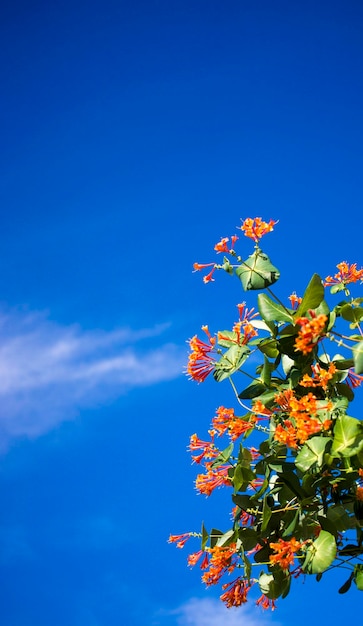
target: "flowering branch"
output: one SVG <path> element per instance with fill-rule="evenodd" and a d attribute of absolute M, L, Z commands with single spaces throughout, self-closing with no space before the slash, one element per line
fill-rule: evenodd
<path fill-rule="evenodd" d="M 169 541 L 181 548 L 193 537 L 201 541 L 200 549 L 188 556 L 189 566 L 200 564 L 203 582 L 208 586 L 219 584 L 223 577 L 237 571 L 238 577 L 222 585 L 221 599 L 228 607 L 246 604 L 251 588 L 259 588 L 261 594 L 255 604 L 275 610 L 277 597 L 285 598 L 293 581 L 301 575 L 315 575 L 319 578 L 333 568 L 349 569 L 350 575 L 338 591 L 345 594 L 353 583 L 363 591 L 363 423 L 347 414 L 348 408 L 363 380 L 363 334 L 360 324 L 363 319 L 363 296 L 328 304 L 330 296 L 342 292 L 348 299 L 352 283 L 363 282 L 363 270 L 344 262 L 337 264 L 338 273 L 323 280 L 315 273 L 302 296 L 291 293 L 286 304 L 272 292 L 271 287 L 281 275 L 260 247 L 261 238 L 272 231 L 277 221 L 247 218 L 239 228 L 254 244 L 254 252 L 244 260 L 235 250 L 238 235 L 222 238 L 215 246 L 215 252 L 224 254 L 223 263 L 194 263 L 194 271 L 209 270 L 202 280 L 206 283 L 215 281 L 215 271 L 222 270 L 240 280 L 245 291 L 258 291 L 257 310 L 238 303 L 238 319 L 231 328 L 212 334 L 207 326 L 202 327 L 205 337 L 190 339 L 187 373 L 192 380 L 202 384 L 211 375 L 218 382 L 229 379 L 237 408 L 220 406 L 212 420 L 208 440 L 201 440 L 196 433 L 190 439 L 191 458 L 202 470 L 196 477 L 197 492 L 209 496 L 221 486 L 229 489 L 234 507 L 232 526 L 225 531 L 214 529 L 209 533 L 203 525 L 200 533 L 192 532 L 170 536 Z M 344 349 L 344 355 L 329 353 L 326 339 Z M 247 370 L 252 353 L 260 357 L 254 374 Z M 242 374 L 250 379 L 246 388 L 234 380 Z M 259 578 L 251 577 L 252 566 L 260 567 Z M 227 439 L 227 447 L 215 443 Z M 352 333 L 343 330 L 347 324 Z"/>

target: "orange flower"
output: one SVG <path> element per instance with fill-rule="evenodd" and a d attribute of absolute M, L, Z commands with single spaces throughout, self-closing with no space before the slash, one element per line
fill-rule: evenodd
<path fill-rule="evenodd" d="M 237 304 L 237 306 L 239 313 L 239 320 L 244 324 L 251 321 L 251 320 L 259 315 L 259 313 L 258 312 L 254 312 L 255 310 L 254 308 L 250 309 L 246 308 L 246 304 L 247 303 L 244 302 Z"/>
<path fill-rule="evenodd" d="M 212 468 L 212 462 L 206 462 L 205 465 L 207 472 L 206 474 L 200 474 L 197 476 L 195 484 L 197 491 L 202 494 L 208 496 L 217 488 L 224 485 L 229 486 L 232 484 L 228 476 L 229 465 L 221 465 L 215 468 Z"/>
<path fill-rule="evenodd" d="M 263 415 L 269 417 L 272 415 L 272 411 L 269 410 L 261 401 L 262 400 L 257 400 L 253 403 L 252 408 L 252 412 L 255 414 L 259 415 Z"/>
<path fill-rule="evenodd" d="M 325 391 L 329 382 L 333 377 L 337 370 L 334 363 L 330 363 L 329 368 L 324 370 L 319 364 L 312 365 L 311 367 L 313 374 L 312 378 L 307 374 L 305 374 L 299 384 L 304 387 L 322 387 Z"/>
<path fill-rule="evenodd" d="M 199 382 L 203 382 L 209 374 L 213 371 L 215 364 L 215 358 L 209 354 L 213 351 L 216 339 L 211 336 L 207 326 L 203 326 L 202 329 L 207 335 L 209 343 L 201 341 L 196 335 L 189 340 L 189 346 L 192 351 L 188 357 L 187 374 L 189 374 L 190 378 Z"/>
<path fill-rule="evenodd" d="M 176 543 L 176 547 L 179 548 L 183 548 L 185 544 L 192 535 L 192 533 L 188 532 L 190 533 L 186 533 L 178 535 L 170 535 L 168 541 L 170 543 Z"/>
<path fill-rule="evenodd" d="M 292 448 L 296 449 L 299 444 L 303 444 L 312 435 L 329 428 L 331 424 L 331 420 L 326 419 L 323 423 L 318 419 L 313 416 L 320 410 L 332 410 L 332 404 L 330 401 L 324 406 L 319 405 L 316 396 L 310 392 L 301 398 L 296 398 L 292 390 L 286 390 L 285 392 L 275 395 L 275 401 L 284 412 L 288 413 L 290 419 L 286 419 L 283 424 L 277 424 L 274 434 L 274 439 Z"/>
<path fill-rule="evenodd" d="M 236 343 L 239 345 L 245 345 L 254 337 L 258 335 L 257 330 L 249 323 L 245 323 L 242 321 L 238 321 L 240 322 L 235 323 L 232 330 L 236 333 Z"/>
<path fill-rule="evenodd" d="M 271 219 L 269 223 L 263 221 L 260 217 L 253 218 L 246 218 L 240 228 L 244 233 L 246 237 L 253 239 L 256 243 L 267 233 L 272 231 L 274 226 L 278 222 Z"/>
<path fill-rule="evenodd" d="M 269 609 L 270 607 L 271 611 L 272 611 L 276 609 L 276 605 L 274 600 L 269 598 L 264 594 L 263 593 L 257 601 L 256 600 L 256 605 L 259 606 L 265 610 Z"/>
<path fill-rule="evenodd" d="M 226 433 L 227 431 L 232 441 L 234 441 L 246 432 L 252 428 L 257 420 L 253 415 L 248 421 L 240 417 L 236 416 L 233 409 L 228 409 L 222 406 L 217 409 L 216 416 L 213 418 L 212 423 L 213 428 L 218 434 L 220 436 Z"/>
<path fill-rule="evenodd" d="M 330 286 L 336 284 L 341 284 L 345 285 L 351 283 L 356 282 L 359 280 L 363 281 L 363 268 L 357 270 L 357 263 L 349 265 L 347 262 L 342 262 L 336 265 L 339 271 L 333 277 L 327 276 L 324 282 L 324 286 Z"/>
<path fill-rule="evenodd" d="M 189 566 L 194 566 L 199 560 L 204 553 L 204 557 L 200 566 L 202 570 L 206 569 L 208 567 L 209 561 L 208 556 L 206 552 L 202 550 L 200 550 L 196 552 L 189 555 L 187 561 Z"/>
<path fill-rule="evenodd" d="M 293 425 L 290 420 L 286 420 L 283 426 L 280 424 L 277 425 L 274 434 L 274 439 L 290 448 L 295 449 L 298 447 L 297 436 L 297 430 Z"/>
<path fill-rule="evenodd" d="M 314 315 L 311 313 L 313 318 L 301 317 L 296 320 L 296 322 L 300 327 L 294 346 L 296 351 L 300 351 L 305 355 L 309 354 L 313 350 L 315 346 L 322 337 L 328 317 L 324 314 Z"/>
<path fill-rule="evenodd" d="M 192 456 L 193 462 L 199 463 L 205 458 L 214 458 L 218 456 L 218 452 L 213 442 L 214 441 L 204 441 L 199 438 L 197 434 L 193 434 L 190 438 L 190 442 L 189 449 L 191 451 L 202 450 L 201 454 L 197 456 Z"/>
<path fill-rule="evenodd" d="M 293 309 L 296 309 L 298 305 L 302 302 L 302 297 L 298 297 L 294 291 L 289 297 L 290 302 Z"/>
<path fill-rule="evenodd" d="M 356 492 L 356 498 L 358 501 L 363 502 L 363 487 L 358 486 Z"/>
<path fill-rule="evenodd" d="M 279 565 L 282 569 L 287 570 L 293 564 L 296 552 L 300 550 L 303 545 L 293 537 L 291 540 L 287 541 L 280 539 L 275 543 L 270 543 L 270 547 L 276 554 L 271 555 L 269 561 L 271 565 Z"/>
<path fill-rule="evenodd" d="M 354 389 L 358 387 L 362 384 L 363 380 L 363 376 L 355 373 L 354 369 L 351 368 L 348 372 L 346 381 L 351 388 L 352 389 Z"/>
<path fill-rule="evenodd" d="M 217 584 L 223 575 L 227 573 L 231 573 L 235 568 L 237 564 L 237 561 L 235 557 L 236 553 L 236 544 L 234 542 L 228 546 L 217 546 L 205 549 L 210 553 L 209 570 L 204 573 L 201 580 L 208 586 Z"/>
<path fill-rule="evenodd" d="M 222 585 L 222 590 L 227 589 L 219 598 L 225 603 L 227 608 L 236 607 L 247 602 L 247 594 L 251 587 L 251 585 L 244 579 L 239 577 L 233 582 Z"/>
<path fill-rule="evenodd" d="M 206 283 L 214 281 L 213 274 L 216 269 L 216 265 L 214 263 L 202 264 L 198 263 L 194 263 L 193 266 L 193 271 L 200 271 L 206 268 L 211 267 L 212 267 L 212 269 L 208 274 L 203 277 L 203 282 Z"/>

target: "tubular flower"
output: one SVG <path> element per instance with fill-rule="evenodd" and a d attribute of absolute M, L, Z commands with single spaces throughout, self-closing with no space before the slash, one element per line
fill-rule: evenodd
<path fill-rule="evenodd" d="M 270 609 L 272 611 L 276 609 L 276 605 L 275 600 L 269 598 L 264 594 L 263 593 L 257 601 L 256 600 L 256 605 L 259 606 L 265 610 Z"/>
<path fill-rule="evenodd" d="M 212 422 L 213 429 L 217 432 L 219 436 L 224 435 L 227 431 L 232 441 L 234 441 L 253 427 L 256 421 L 256 417 L 252 415 L 248 421 L 240 417 L 236 416 L 233 409 L 228 409 L 222 406 L 217 409 L 217 413 Z"/>
<path fill-rule="evenodd" d="M 295 427 L 290 420 L 286 420 L 283 426 L 280 424 L 277 425 L 274 434 L 274 439 L 290 448 L 295 449 L 298 447 L 297 435 L 297 431 Z"/>
<path fill-rule="evenodd" d="M 232 519 L 240 524 L 241 527 L 246 527 L 251 526 L 254 524 L 255 520 L 255 516 L 242 509 L 238 506 L 237 505 L 233 507 L 231 514 Z"/>
<path fill-rule="evenodd" d="M 354 389 L 358 387 L 362 384 L 363 380 L 363 376 L 355 373 L 354 369 L 350 369 L 348 372 L 347 376 L 346 381 L 351 388 L 352 389 Z"/>
<path fill-rule="evenodd" d="M 272 231 L 274 226 L 278 222 L 271 219 L 269 223 L 263 221 L 259 216 L 255 218 L 246 218 L 243 222 L 242 226 L 240 227 L 246 237 L 253 239 L 256 243 L 266 234 Z"/>
<path fill-rule="evenodd" d="M 189 532 L 190 533 L 186 533 L 178 535 L 170 535 L 168 541 L 170 543 L 176 543 L 176 547 L 179 548 L 183 548 L 188 539 L 194 534 Z"/>
<path fill-rule="evenodd" d="M 317 343 L 322 337 L 328 317 L 324 314 L 318 314 L 320 315 L 314 316 L 310 319 L 306 317 L 301 317 L 296 320 L 296 322 L 300 327 L 294 346 L 296 351 L 300 351 L 305 355 L 309 354 L 314 348 Z"/>
<path fill-rule="evenodd" d="M 249 323 L 245 323 L 242 321 L 238 321 L 240 322 L 235 323 L 232 330 L 236 333 L 236 343 L 239 345 L 245 345 L 254 337 L 258 335 L 258 333 L 254 327 Z"/>
<path fill-rule="evenodd" d="M 283 570 L 288 570 L 290 566 L 294 563 L 295 553 L 301 550 L 302 544 L 293 537 L 291 540 L 287 541 L 280 539 L 275 543 L 270 543 L 270 547 L 276 554 L 271 555 L 269 561 L 271 565 L 279 565 Z"/>
<path fill-rule="evenodd" d="M 219 597 L 225 604 L 227 608 L 236 607 L 247 602 L 247 594 L 251 587 L 251 585 L 244 579 L 239 577 L 233 582 L 222 585 L 222 589 L 226 591 Z"/>
<path fill-rule="evenodd" d="M 194 263 L 193 266 L 193 271 L 200 271 L 207 268 L 212 267 L 212 269 L 208 274 L 203 277 L 203 282 L 206 283 L 214 281 L 213 274 L 216 269 L 216 265 L 213 263 L 204 264 Z"/>
<path fill-rule="evenodd" d="M 199 561 L 204 553 L 204 557 L 200 566 L 201 569 L 203 570 L 207 568 L 209 562 L 208 555 L 205 551 L 201 550 L 198 551 L 189 555 L 187 561 L 189 566 L 194 566 Z"/>
<path fill-rule="evenodd" d="M 312 365 L 311 368 L 313 373 L 312 377 L 307 374 L 305 374 L 299 384 L 304 387 L 321 387 L 326 390 L 329 382 L 333 377 L 337 370 L 334 363 L 330 363 L 329 368 L 324 370 L 319 364 Z"/>
<path fill-rule="evenodd" d="M 258 312 L 254 312 L 255 310 L 254 308 L 248 309 L 245 302 L 244 302 L 237 304 L 237 306 L 239 313 L 239 321 L 240 321 L 245 324 L 245 323 L 250 322 L 253 318 L 258 317 L 259 313 Z"/>
<path fill-rule="evenodd" d="M 217 488 L 224 485 L 229 486 L 232 484 L 228 476 L 229 465 L 221 465 L 215 468 L 212 468 L 212 462 L 206 462 L 205 465 L 207 472 L 206 474 L 199 474 L 196 479 L 195 484 L 197 491 L 202 494 L 208 496 Z"/>
<path fill-rule="evenodd" d="M 302 302 L 302 297 L 298 297 L 294 291 L 289 297 L 288 299 L 290 300 L 291 306 L 294 309 L 296 309 L 298 305 Z"/>
<path fill-rule="evenodd" d="M 252 407 L 252 411 L 254 414 L 261 415 L 268 417 L 272 416 L 272 411 L 269 410 L 261 401 L 262 400 L 257 400 L 253 403 Z"/>
<path fill-rule="evenodd" d="M 193 434 L 190 438 L 189 450 L 192 452 L 198 450 L 203 451 L 197 456 L 192 456 L 193 461 L 197 463 L 201 463 L 202 459 L 207 458 L 212 459 L 218 456 L 218 452 L 213 442 L 214 441 L 204 441 L 199 438 L 197 434 Z"/>
<path fill-rule="evenodd" d="M 336 284 L 341 284 L 345 285 L 351 283 L 357 282 L 359 280 L 363 281 L 363 268 L 357 270 L 357 263 L 349 265 L 347 262 L 342 262 L 336 265 L 339 271 L 333 276 L 327 276 L 324 282 L 324 286 L 330 286 Z"/>
<path fill-rule="evenodd" d="M 231 573 L 235 568 L 237 564 L 236 555 L 236 544 L 234 542 L 228 546 L 217 546 L 205 549 L 210 553 L 209 570 L 204 573 L 201 580 L 208 586 L 217 584 L 223 575 L 227 573 Z"/>
<path fill-rule="evenodd" d="M 187 374 L 189 374 L 190 378 L 199 382 L 203 382 L 209 374 L 213 371 L 215 364 L 215 358 L 209 354 L 213 351 L 216 340 L 210 334 L 207 326 L 202 327 L 208 338 L 208 343 L 201 341 L 196 335 L 189 340 L 189 345 L 191 352 L 188 357 Z"/>

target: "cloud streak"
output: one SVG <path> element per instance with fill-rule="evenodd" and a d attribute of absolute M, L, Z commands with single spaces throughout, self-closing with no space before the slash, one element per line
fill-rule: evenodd
<path fill-rule="evenodd" d="M 38 313 L 0 312 L 0 439 L 5 446 L 12 438 L 22 436 L 35 437 L 49 430 L 62 421 L 73 418 L 81 408 L 87 408 L 111 401 L 131 389 L 170 380 L 180 375 L 185 359 L 185 350 L 162 339 L 169 326 L 162 325 L 149 329 L 118 329 L 110 331 L 96 330 L 84 330 L 78 325 L 65 326 L 49 321 L 45 315 Z"/>

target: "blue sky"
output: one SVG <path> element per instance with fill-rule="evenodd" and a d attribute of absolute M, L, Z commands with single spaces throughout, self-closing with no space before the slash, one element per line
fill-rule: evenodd
<path fill-rule="evenodd" d="M 251 607 L 229 612 L 218 602 L 218 590 L 204 590 L 197 572 L 186 568 L 186 553 L 167 544 L 168 534 L 201 528 L 199 523 L 228 525 L 229 499 L 219 492 L 207 500 L 195 493 L 193 483 L 196 473 L 185 450 L 191 433 L 205 434 L 216 407 L 231 400 L 227 383 L 195 385 L 181 373 L 186 362 L 187 340 L 207 322 L 213 331 L 235 322 L 235 305 L 245 297 L 237 281 L 221 275 L 213 285 L 203 285 L 200 274 L 192 274 L 192 263 L 214 261 L 213 246 L 223 236 L 234 234 L 241 218 L 257 216 L 280 221 L 263 246 L 283 275 L 276 289 L 284 298 L 295 289 L 300 293 L 314 271 L 326 277 L 342 259 L 361 264 L 363 92 L 361 79 L 363 7 L 359 1 L 172 1 L 168 0 L 28 2 L 13 1 L 3 8 L 0 29 L 1 128 L 0 329 L 0 488 L 2 511 L 0 524 L 1 620 L 2 626 L 235 626 L 302 625 L 313 610 L 323 622 L 356 616 L 357 591 L 342 597 L 336 593 L 341 578 L 300 582 L 273 615 Z M 240 248 L 250 251 L 247 239 Z"/>

